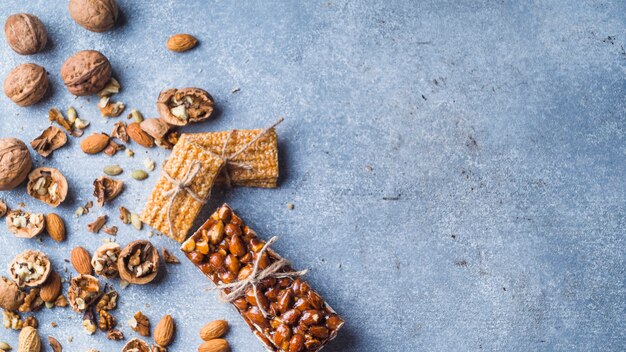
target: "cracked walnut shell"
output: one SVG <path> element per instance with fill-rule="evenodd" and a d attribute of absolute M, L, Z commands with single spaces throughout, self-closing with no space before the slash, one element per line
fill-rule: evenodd
<path fill-rule="evenodd" d="M 14 189 L 26 179 L 32 167 L 32 159 L 27 147 L 21 140 L 13 138 L 4 138 L 0 140 L 0 191 Z"/>
<path fill-rule="evenodd" d="M 138 338 L 134 338 L 128 342 L 122 349 L 122 352 L 150 352 L 150 350 L 147 344 L 142 340 Z"/>
<path fill-rule="evenodd" d="M 119 274 L 122 279 L 134 284 L 146 284 L 154 280 L 157 275 L 160 263 L 160 259 L 157 248 L 152 245 L 149 241 L 143 240 L 136 240 L 127 245 L 121 252 L 118 259 L 118 266 Z"/>
<path fill-rule="evenodd" d="M 45 282 L 49 276 L 51 271 L 51 264 L 47 256 L 43 252 L 32 250 L 29 250 L 17 255 L 9 265 L 9 272 L 11 277 L 17 284 L 20 287 L 28 286 L 29 287 L 35 287 L 39 286 Z"/>
<path fill-rule="evenodd" d="M 96 274 L 102 276 L 106 278 L 115 278 L 118 274 L 118 269 L 117 262 L 121 251 L 121 247 L 116 243 L 110 242 L 104 244 L 97 249 L 96 250 L 91 260 L 91 264 Z"/>
<path fill-rule="evenodd" d="M 6 20 L 4 29 L 7 42 L 12 49 L 17 53 L 23 55 L 31 55 L 40 52 L 45 48 L 47 41 L 47 32 L 45 26 L 38 17 L 31 14 L 20 13 L 11 15 Z"/>
<path fill-rule="evenodd" d="M 67 136 L 65 132 L 55 126 L 50 126 L 44 130 L 40 136 L 34 139 L 31 143 L 31 147 L 39 154 L 44 157 L 48 157 L 50 155 L 56 150 L 64 146 L 67 142 Z"/>
<path fill-rule="evenodd" d="M 66 178 L 57 169 L 44 167 L 40 167 L 32 171 L 28 176 L 29 180 L 27 186 L 27 193 L 33 197 L 53 207 L 56 207 L 64 201 L 68 192 L 68 184 Z"/>
<path fill-rule="evenodd" d="M 110 62 L 104 55 L 97 51 L 93 50 L 85 50 L 78 52 L 66 60 L 63 64 L 61 70 L 61 76 L 68 90 L 73 94 L 79 96 L 84 96 L 94 94 L 101 90 L 110 81 L 112 70 Z"/>
<path fill-rule="evenodd" d="M 211 95 L 204 90 L 197 88 L 189 88 L 177 89 L 173 88 L 160 93 L 157 103 L 157 109 L 162 119 L 169 124 L 179 126 L 183 126 L 192 123 L 203 121 L 209 119 L 213 111 L 214 101 Z"/>
<path fill-rule="evenodd" d="M 20 210 L 9 211 L 6 217 L 6 223 L 9 231 L 19 238 L 32 238 L 42 233 L 45 227 L 45 219 L 43 213 L 31 213 Z"/>
<path fill-rule="evenodd" d="M 89 275 L 79 275 L 79 276 L 71 278 L 70 283 L 70 287 L 68 291 L 68 297 L 70 305 L 75 312 L 85 311 L 89 306 L 95 302 L 99 295 L 100 291 L 100 282 L 96 277 Z"/>
<path fill-rule="evenodd" d="M 48 88 L 49 82 L 46 70 L 42 67 L 33 63 L 25 63 L 17 66 L 8 74 L 4 81 L 4 92 L 13 102 L 19 106 L 23 107 L 32 105 L 40 101 L 44 96 Z"/>
<path fill-rule="evenodd" d="M 105 203 L 110 201 L 114 199 L 122 192 L 123 188 L 123 182 L 118 180 L 113 179 L 105 176 L 102 176 L 94 181 L 94 191 L 93 195 L 97 198 L 97 204 L 102 207 Z"/>
<path fill-rule="evenodd" d="M 105 32 L 113 27 L 117 19 L 119 13 L 117 5 L 115 0 L 71 0 L 69 4 L 69 12 L 73 20 L 82 27 L 93 32 Z"/>

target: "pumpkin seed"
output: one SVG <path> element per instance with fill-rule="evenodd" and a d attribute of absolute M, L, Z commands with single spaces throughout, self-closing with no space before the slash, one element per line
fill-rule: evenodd
<path fill-rule="evenodd" d="M 133 170 L 131 174 L 132 178 L 136 180 L 140 180 L 140 181 L 145 179 L 148 177 L 148 173 L 142 170 Z"/>
<path fill-rule="evenodd" d="M 70 107 L 67 112 L 68 117 L 67 120 L 68 120 L 70 124 L 74 124 L 77 118 L 77 113 L 75 109 L 76 108 Z"/>
<path fill-rule="evenodd" d="M 118 165 L 109 165 L 104 168 L 104 173 L 110 176 L 116 176 L 122 173 L 123 171 L 123 169 Z"/>

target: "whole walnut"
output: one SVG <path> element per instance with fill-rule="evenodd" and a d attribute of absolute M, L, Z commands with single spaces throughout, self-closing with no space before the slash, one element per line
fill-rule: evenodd
<path fill-rule="evenodd" d="M 23 182 L 30 172 L 32 165 L 31 155 L 26 146 L 21 140 L 13 138 L 0 139 L 0 190 L 8 190 L 13 189 Z"/>
<path fill-rule="evenodd" d="M 118 8 L 115 0 L 70 0 L 69 7 L 70 14 L 76 23 L 90 31 L 97 32 L 105 32 L 113 27 L 118 16 Z"/>
<path fill-rule="evenodd" d="M 47 32 L 45 27 L 38 17 L 30 14 L 22 13 L 10 15 L 5 22 L 5 36 L 10 47 L 17 53 L 23 55 L 31 55 L 41 51 L 45 48 L 47 41 Z"/>
<path fill-rule="evenodd" d="M 62 78 L 68 90 L 73 94 L 79 96 L 84 96 L 96 93 L 102 89 L 110 81 L 112 70 L 110 62 L 104 55 L 97 51 L 93 50 L 85 50 L 78 52 L 66 60 L 62 66 L 61 71 Z"/>
<path fill-rule="evenodd" d="M 32 105 L 40 101 L 44 96 L 48 88 L 49 82 L 46 70 L 41 66 L 31 63 L 22 64 L 14 68 L 7 76 L 4 81 L 4 93 L 16 104 L 23 107 Z"/>

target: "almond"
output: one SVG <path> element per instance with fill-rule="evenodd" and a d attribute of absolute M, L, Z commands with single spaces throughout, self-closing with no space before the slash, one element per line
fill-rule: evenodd
<path fill-rule="evenodd" d="M 59 295 L 61 291 L 61 278 L 56 272 L 52 272 L 47 280 L 43 285 L 40 290 L 40 297 L 46 302 L 54 302 Z"/>
<path fill-rule="evenodd" d="M 214 339 L 212 340 L 206 341 L 201 344 L 198 349 L 198 352 L 226 352 L 230 350 L 229 345 L 227 341 L 223 339 Z"/>
<path fill-rule="evenodd" d="M 173 319 L 170 315 L 165 315 L 157 325 L 154 331 L 154 335 L 153 336 L 155 341 L 158 345 L 162 347 L 166 347 L 172 342 L 174 334 L 175 328 L 175 323 Z"/>
<path fill-rule="evenodd" d="M 191 49 L 196 46 L 197 42 L 198 42 L 196 38 L 191 35 L 187 34 L 175 34 L 167 40 L 166 46 L 170 50 L 176 52 L 183 52 Z"/>
<path fill-rule="evenodd" d="M 45 216 L 45 224 L 47 232 L 52 239 L 58 242 L 64 241 L 66 235 L 66 231 L 63 219 L 58 215 L 54 213 L 50 213 Z"/>
<path fill-rule="evenodd" d="M 89 154 L 95 154 L 99 153 L 105 149 L 109 143 L 110 137 L 103 133 L 93 133 L 84 139 L 81 143 L 81 148 L 84 153 Z"/>
<path fill-rule="evenodd" d="M 92 270 L 91 263 L 91 256 L 85 248 L 81 247 L 75 247 L 72 251 L 70 260 L 75 269 L 79 274 L 86 275 L 90 275 Z"/>
<path fill-rule="evenodd" d="M 135 142 L 145 147 L 149 148 L 154 146 L 154 140 L 151 136 L 141 129 L 140 124 L 136 122 L 127 125 L 127 133 L 130 138 Z"/>
<path fill-rule="evenodd" d="M 207 324 L 201 328 L 200 332 L 200 336 L 202 340 L 207 341 L 221 337 L 225 334 L 228 329 L 228 322 L 225 320 L 216 320 Z"/>

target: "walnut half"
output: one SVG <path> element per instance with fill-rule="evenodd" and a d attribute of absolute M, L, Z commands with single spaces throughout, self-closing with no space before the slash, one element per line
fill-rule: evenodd
<path fill-rule="evenodd" d="M 66 178 L 57 169 L 44 167 L 40 167 L 31 172 L 28 177 L 27 191 L 29 195 L 51 206 L 56 207 L 64 201 L 68 192 L 68 184 Z"/>
<path fill-rule="evenodd" d="M 95 271 L 95 273 L 106 278 L 115 278 L 118 274 L 118 270 L 117 263 L 121 250 L 120 246 L 118 244 L 111 242 L 104 244 L 97 249 L 94 253 L 91 263 Z"/>
<path fill-rule="evenodd" d="M 40 213 L 31 213 L 20 210 L 9 211 L 6 217 L 7 229 L 17 237 L 22 238 L 31 238 L 37 236 L 44 230 L 45 224 L 44 214 Z"/>
<path fill-rule="evenodd" d="M 74 311 L 85 311 L 97 299 L 100 292 L 100 283 L 98 279 L 90 275 L 81 275 L 74 277 L 70 280 L 70 287 L 68 291 L 68 296 L 69 302 Z"/>
<path fill-rule="evenodd" d="M 9 267 L 9 271 L 12 279 L 16 282 L 19 287 L 29 286 L 30 287 L 36 287 L 42 285 L 50 275 L 51 269 L 51 264 L 47 256 L 43 252 L 32 250 L 27 250 L 14 258 Z"/>
<path fill-rule="evenodd" d="M 160 262 L 158 251 L 149 241 L 143 240 L 138 240 L 132 242 L 125 247 L 120 254 L 118 261 L 118 269 L 121 278 L 133 284 L 146 284 L 152 281 L 157 275 Z"/>
<path fill-rule="evenodd" d="M 188 124 L 203 121 L 209 119 L 213 113 L 214 103 L 212 96 L 204 90 L 197 88 L 192 88 L 174 89 L 176 88 L 164 91 L 159 95 L 157 103 L 157 109 L 162 119 L 169 124 L 177 126 L 183 126 Z"/>

